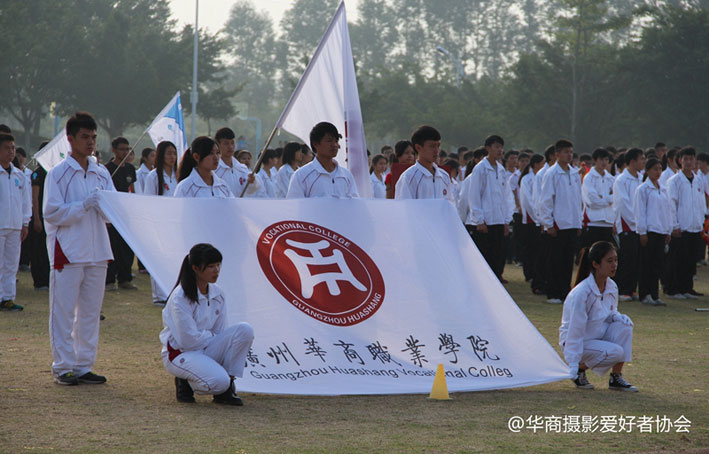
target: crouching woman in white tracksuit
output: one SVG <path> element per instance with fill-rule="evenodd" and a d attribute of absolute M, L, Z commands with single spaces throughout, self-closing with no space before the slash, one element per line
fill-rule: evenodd
<path fill-rule="evenodd" d="M 215 283 L 219 275 L 222 259 L 221 253 L 210 244 L 196 244 L 183 261 L 177 285 L 172 292 L 162 313 L 164 327 L 160 335 L 163 362 L 168 372 L 175 376 L 177 401 L 194 403 L 193 391 L 199 394 L 212 394 L 214 403 L 234 405 L 244 405 L 237 395 L 234 385 L 234 377 L 242 377 L 247 354 L 252 344 L 254 335 L 252 327 L 244 322 L 228 327 L 227 308 L 223 291 Z"/>
<path fill-rule="evenodd" d="M 625 381 L 621 374 L 624 363 L 631 360 L 632 348 L 633 322 L 627 315 L 618 312 L 618 289 L 612 278 L 617 270 L 617 253 L 614 246 L 610 242 L 600 241 L 593 244 L 588 251 L 583 251 L 575 286 L 564 301 L 562 320 L 559 330 L 559 342 L 569 367 L 572 379 L 578 388 L 593 389 L 593 385 L 587 381 L 585 371 L 589 368 L 599 375 L 603 375 L 612 368 L 608 389 L 637 392 L 637 388 Z"/>

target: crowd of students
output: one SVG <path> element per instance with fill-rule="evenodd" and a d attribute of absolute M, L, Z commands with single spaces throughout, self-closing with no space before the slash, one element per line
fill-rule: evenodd
<path fill-rule="evenodd" d="M 697 262 L 704 259 L 703 233 L 709 190 L 709 154 L 697 154 L 692 147 L 668 149 L 660 142 L 651 150 L 600 148 L 578 158 L 571 142 L 561 139 L 538 155 L 527 149 L 504 151 L 504 140 L 495 134 L 487 138 L 481 148 L 448 154 L 441 150 L 441 134 L 432 126 L 421 126 L 407 139 L 371 158 L 371 185 L 374 198 L 406 199 L 439 198 L 454 204 L 470 236 L 493 272 L 502 283 L 505 264 L 514 259 L 521 266 L 534 294 L 545 294 L 549 303 L 560 304 L 569 296 L 574 260 L 582 249 L 602 242 L 619 248 L 618 274 L 612 273 L 620 302 L 639 298 L 646 305 L 666 305 L 659 297 L 659 281 L 668 297 L 679 299 L 697 298 L 693 283 Z M 72 154 L 48 173 L 40 166 L 31 174 L 17 157 L 10 129 L 0 127 L 0 258 L 1 309 L 15 312 L 23 309 L 15 303 L 15 278 L 20 260 L 21 242 L 30 235 L 31 265 L 35 289 L 50 291 L 50 337 L 54 362 L 51 370 L 58 384 L 103 383 L 106 378 L 91 372 L 96 353 L 102 292 L 119 288 L 131 291 L 133 252 L 99 210 L 97 190 L 115 190 L 165 197 L 355 198 L 360 196 L 353 175 L 336 161 L 341 135 L 335 126 L 325 121 L 314 126 L 310 134 L 310 146 L 292 141 L 281 148 L 266 150 L 254 173 L 249 150 L 236 150 L 235 133 L 227 127 L 219 129 L 214 137 L 198 136 L 181 157 L 171 141 L 142 150 L 139 169 L 134 168 L 130 141 L 120 136 L 111 141 L 112 160 L 102 165 L 96 146 L 96 124 L 90 114 L 78 112 L 65 125 Z M 168 333 L 177 329 L 169 315 L 179 317 L 179 306 L 220 295 L 182 289 L 180 303 L 175 291 L 167 295 L 152 281 L 153 303 L 162 307 L 166 330 L 163 355 L 167 367 L 176 377 L 178 400 L 190 401 L 193 373 L 178 374 L 170 365 L 176 352 L 168 341 L 185 346 L 185 333 Z M 201 277 L 204 289 L 217 278 L 205 276 L 206 257 L 219 255 L 203 244 L 201 252 L 190 252 L 180 276 L 192 270 Z M 214 373 L 216 385 L 197 386 L 201 392 L 228 392 L 218 399 L 235 405 L 240 402 L 222 374 Z M 250 327 L 242 326 L 239 334 L 238 356 L 254 337 Z M 227 367 L 231 380 L 241 372 L 236 362 Z"/>

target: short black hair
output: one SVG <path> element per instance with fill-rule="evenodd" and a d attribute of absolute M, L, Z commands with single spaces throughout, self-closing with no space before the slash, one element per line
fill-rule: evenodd
<path fill-rule="evenodd" d="M 301 151 L 301 144 L 297 142 L 288 142 L 283 149 L 282 158 L 282 165 L 288 165 L 292 164 L 295 160 L 295 156 L 298 151 Z"/>
<path fill-rule="evenodd" d="M 10 134 L 12 133 L 11 128 L 4 124 L 0 124 L 0 133 L 6 134 Z"/>
<path fill-rule="evenodd" d="M 473 151 L 473 159 L 481 159 L 487 156 L 488 152 L 487 151 L 484 147 L 479 147 Z"/>
<path fill-rule="evenodd" d="M 709 154 L 705 152 L 704 152 L 697 154 L 697 160 L 703 162 L 708 163 L 709 165 Z"/>
<path fill-rule="evenodd" d="M 0 133 L 0 144 L 4 143 L 5 142 L 14 142 L 15 140 L 15 138 L 10 134 L 4 133 Z"/>
<path fill-rule="evenodd" d="M 17 155 L 20 155 L 25 158 L 27 157 L 27 154 L 23 147 L 17 147 L 16 150 L 15 149 Z"/>
<path fill-rule="evenodd" d="M 93 117 L 89 112 L 81 111 L 76 113 L 68 119 L 65 128 L 67 136 L 76 136 L 80 129 L 85 129 L 93 131 L 96 131 L 98 128 L 97 124 Z"/>
<path fill-rule="evenodd" d="M 509 150 L 504 154 L 504 158 L 506 161 L 509 157 L 514 156 L 519 156 L 519 151 L 513 150 Z"/>
<path fill-rule="evenodd" d="M 496 143 L 500 144 L 500 145 L 504 146 L 504 141 L 502 137 L 498 135 L 491 135 L 486 138 L 484 142 L 484 146 L 487 147 L 491 146 Z"/>
<path fill-rule="evenodd" d="M 111 145 L 112 149 L 117 149 L 119 145 L 123 144 L 128 145 L 129 145 L 129 141 L 124 137 L 122 136 L 118 136 L 111 141 Z"/>
<path fill-rule="evenodd" d="M 235 134 L 231 128 L 227 127 L 222 127 L 216 131 L 214 140 L 218 143 L 220 140 L 227 139 L 225 140 L 235 139 Z"/>
<path fill-rule="evenodd" d="M 696 156 L 696 151 L 694 147 L 690 146 L 686 146 L 682 148 L 681 148 L 679 152 L 679 159 L 680 159 L 685 156 Z"/>
<path fill-rule="evenodd" d="M 600 159 L 606 158 L 610 160 L 610 154 L 608 150 L 604 148 L 596 148 L 593 152 L 591 156 L 593 161 Z"/>
<path fill-rule="evenodd" d="M 381 147 L 380 152 L 383 153 L 388 150 L 394 151 L 394 148 L 391 146 L 389 145 L 385 145 Z"/>
<path fill-rule="evenodd" d="M 337 139 L 341 139 L 342 137 L 334 124 L 327 122 L 320 122 L 314 126 L 311 130 L 309 135 L 310 145 L 313 150 L 315 150 L 313 143 L 320 143 L 323 138 L 327 135 L 330 135 Z"/>
<path fill-rule="evenodd" d="M 644 156 L 644 155 L 643 151 L 639 148 L 634 147 L 630 149 L 625 152 L 625 161 L 626 165 L 627 165 L 631 164 L 629 163 L 638 159 L 642 156 Z"/>
<path fill-rule="evenodd" d="M 469 149 L 468 147 L 464 146 L 460 146 L 457 150 L 458 154 L 460 155 L 460 154 L 468 151 Z"/>
<path fill-rule="evenodd" d="M 666 144 L 661 142 L 657 142 L 654 147 L 655 149 L 663 147 L 666 147 Z"/>
<path fill-rule="evenodd" d="M 472 151 L 467 151 L 463 154 L 463 158 L 465 161 L 469 161 L 472 160 L 474 156 L 474 152 Z"/>
<path fill-rule="evenodd" d="M 431 126 L 423 125 L 420 126 L 412 133 L 411 140 L 412 145 L 422 145 L 428 140 L 439 141 L 441 140 L 441 136 L 438 130 Z"/>
<path fill-rule="evenodd" d="M 557 153 L 562 150 L 568 148 L 573 148 L 573 143 L 566 139 L 560 139 L 555 143 L 554 147 Z"/>
<path fill-rule="evenodd" d="M 551 161 L 552 155 L 556 153 L 556 147 L 553 145 L 549 145 L 551 146 L 547 147 L 544 153 L 544 155 L 546 162 L 547 162 Z"/>

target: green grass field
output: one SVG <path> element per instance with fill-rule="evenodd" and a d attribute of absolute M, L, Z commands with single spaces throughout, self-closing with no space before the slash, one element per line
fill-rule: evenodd
<path fill-rule="evenodd" d="M 245 407 L 226 408 L 212 404 L 210 397 L 198 396 L 196 406 L 176 403 L 173 381 L 163 367 L 159 354 L 160 309 L 151 304 L 149 278 L 139 274 L 135 282 L 141 290 L 106 293 L 104 304 L 106 320 L 102 322 L 96 372 L 107 375 L 108 384 L 99 386 L 60 387 L 52 382 L 48 326 L 48 295 L 32 290 L 30 273 L 19 273 L 18 302 L 26 307 L 22 313 L 0 312 L 0 452 L 80 453 L 230 453 L 293 452 L 316 453 L 425 452 L 463 453 L 482 452 L 605 453 L 614 452 L 709 453 L 709 313 L 694 312 L 694 307 L 709 307 L 708 296 L 692 302 L 667 300 L 668 307 L 645 307 L 637 302 L 621 303 L 621 309 L 635 321 L 634 361 L 626 366 L 625 376 L 641 390 L 636 394 L 607 391 L 607 377 L 588 376 L 597 389 L 590 391 L 576 390 L 569 380 L 535 387 L 501 391 L 452 394 L 451 401 L 432 401 L 423 395 L 328 397 L 244 395 Z M 652 433 L 639 433 L 637 426 L 629 433 L 602 433 L 598 424 L 595 432 L 577 433 L 511 432 L 506 425 L 512 416 L 565 416 L 595 416 L 599 422 L 602 416 L 666 416 L 673 422 L 682 415 L 692 422 L 688 433 L 659 433 L 653 423 Z M 542 297 L 530 295 L 519 268 L 507 265 L 505 276 L 510 280 L 507 289 L 539 331 L 555 346 L 562 307 L 544 304 Z M 709 295 L 709 269 L 702 267 L 695 289 Z"/>

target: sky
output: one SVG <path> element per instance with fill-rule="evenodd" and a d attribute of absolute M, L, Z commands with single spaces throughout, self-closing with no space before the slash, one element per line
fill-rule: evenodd
<path fill-rule="evenodd" d="M 201 0 L 199 3 L 199 27 L 208 29 L 211 32 L 216 32 L 220 30 L 228 18 L 231 7 L 238 0 Z M 195 0 L 169 0 L 173 15 L 178 21 L 180 25 L 188 23 L 194 23 L 195 15 Z M 276 26 L 279 23 L 284 13 L 289 7 L 293 0 L 251 0 L 257 9 L 268 12 L 273 19 Z M 358 0 L 347 0 L 346 3 L 348 22 L 352 22 L 357 18 L 356 11 Z"/>

